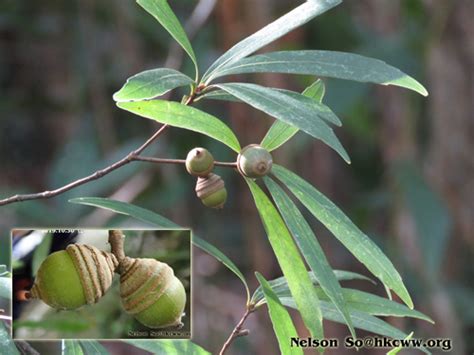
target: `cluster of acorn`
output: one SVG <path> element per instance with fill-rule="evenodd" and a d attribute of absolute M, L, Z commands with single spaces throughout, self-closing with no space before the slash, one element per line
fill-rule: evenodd
<path fill-rule="evenodd" d="M 186 160 L 186 169 L 192 175 L 198 177 L 195 190 L 198 197 L 206 207 L 222 209 L 227 199 L 227 191 L 223 180 L 219 175 L 212 173 L 215 163 L 214 158 L 210 152 L 204 148 L 199 147 L 191 150 L 188 154 Z M 251 178 L 258 178 L 267 175 L 271 170 L 273 162 L 271 154 L 267 150 L 257 144 L 252 144 L 242 149 L 237 158 L 237 169 L 243 176 Z"/>
<path fill-rule="evenodd" d="M 120 273 L 120 293 L 122 304 L 126 312 L 130 314 L 141 323 L 150 328 L 160 328 L 180 326 L 186 302 L 186 295 L 184 287 L 180 280 L 175 276 L 172 268 L 167 264 L 154 259 L 144 258 L 132 258 L 125 256 L 123 249 L 124 237 L 121 231 L 111 230 L 109 234 L 109 241 L 112 247 L 112 253 L 99 250 L 94 246 L 75 244 L 69 245 L 66 249 L 52 253 L 43 261 L 39 268 L 32 288 L 26 295 L 26 299 L 40 299 L 51 307 L 62 310 L 73 310 L 88 304 L 96 304 L 112 284 L 114 272 Z"/>

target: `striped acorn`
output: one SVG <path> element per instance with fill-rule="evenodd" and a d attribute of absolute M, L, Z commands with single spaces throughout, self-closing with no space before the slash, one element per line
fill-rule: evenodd
<path fill-rule="evenodd" d="M 251 144 L 242 149 L 237 159 L 237 166 L 240 173 L 245 176 L 251 178 L 257 178 L 262 177 L 266 175 L 271 171 L 273 162 L 271 154 L 264 148 L 256 144 Z"/>
<path fill-rule="evenodd" d="M 182 325 L 181 320 L 184 314 L 184 310 L 186 302 L 186 295 L 184 287 L 180 280 L 174 275 L 174 271 L 168 264 L 149 258 L 136 258 L 124 257 L 120 262 L 120 266 L 118 270 L 120 274 L 120 293 L 124 309 L 143 325 L 155 329 Z"/>
<path fill-rule="evenodd" d="M 204 205 L 208 207 L 219 209 L 223 208 L 227 198 L 227 191 L 223 179 L 218 175 L 211 173 L 205 178 L 198 178 L 195 190 L 197 195 L 201 200 Z"/>
<path fill-rule="evenodd" d="M 198 147 L 193 149 L 188 153 L 185 164 L 188 173 L 194 176 L 201 177 L 205 177 L 209 175 L 214 167 L 214 159 L 211 153 L 207 149 Z"/>
<path fill-rule="evenodd" d="M 102 297 L 111 285 L 115 269 L 117 268 L 118 264 L 116 257 L 112 254 L 98 249 L 92 246 L 76 244 L 71 244 L 64 250 L 58 251 L 51 254 L 43 261 L 39 268 L 33 285 L 31 289 L 25 296 L 29 299 L 40 299 L 50 306 L 56 309 L 69 310 L 76 309 L 87 304 L 95 304 Z"/>

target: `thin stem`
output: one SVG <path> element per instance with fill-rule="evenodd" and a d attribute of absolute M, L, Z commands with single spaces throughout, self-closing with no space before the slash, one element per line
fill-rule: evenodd
<path fill-rule="evenodd" d="M 185 164 L 187 160 L 181 159 L 172 159 L 158 158 L 148 157 L 138 156 L 133 159 L 136 161 L 140 161 L 153 163 L 164 164 Z M 217 161 L 213 163 L 216 166 L 232 168 L 236 168 L 238 163 L 234 162 L 221 162 Z"/>
<path fill-rule="evenodd" d="M 121 230 L 109 230 L 109 236 L 108 241 L 111 246 L 111 250 L 112 254 L 116 257 L 119 263 L 121 263 L 123 259 L 125 259 L 126 256 L 124 250 L 124 241 L 125 237 Z"/>
<path fill-rule="evenodd" d="M 228 349 L 234 340 L 238 337 L 245 336 L 249 334 L 248 330 L 242 330 L 243 325 L 247 319 L 250 314 L 254 311 L 254 307 L 247 307 L 246 311 L 245 312 L 240 320 L 234 328 L 233 330 L 219 352 L 219 355 L 223 355 Z"/>

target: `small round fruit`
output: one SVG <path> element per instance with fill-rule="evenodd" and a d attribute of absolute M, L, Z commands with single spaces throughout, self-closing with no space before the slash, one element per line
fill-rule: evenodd
<path fill-rule="evenodd" d="M 257 178 L 262 177 L 270 173 L 272 166 L 273 162 L 271 154 L 267 150 L 260 146 L 256 144 L 251 144 L 242 149 L 237 159 L 237 166 L 240 173 L 245 176 L 251 178 Z"/>
<path fill-rule="evenodd" d="M 120 278 L 120 292 L 123 305 L 127 313 L 131 314 L 141 323 L 150 328 L 162 328 L 180 325 L 186 302 L 186 293 L 183 285 L 179 279 L 174 275 L 174 270 L 168 265 L 151 258 L 141 258 L 135 259 L 126 257 L 122 263 L 122 270 Z"/>
<path fill-rule="evenodd" d="M 191 150 L 188 154 L 186 160 L 186 168 L 189 173 L 194 176 L 201 177 L 206 177 L 213 170 L 214 164 L 214 159 L 211 153 L 207 149 L 198 147 Z"/>
<path fill-rule="evenodd" d="M 96 303 L 105 293 L 112 283 L 113 274 L 118 262 L 114 255 L 97 249 L 91 246 L 75 244 L 71 244 L 64 250 L 52 253 L 43 261 L 38 270 L 33 286 L 26 296 L 29 299 L 40 299 L 50 306 L 56 309 L 69 310 L 78 308 L 84 305 Z"/>
<path fill-rule="evenodd" d="M 225 184 L 221 177 L 215 174 L 211 173 L 205 178 L 198 178 L 195 190 L 197 195 L 205 206 L 212 208 L 220 209 L 223 208 L 227 198 L 227 191 L 225 187 Z"/>

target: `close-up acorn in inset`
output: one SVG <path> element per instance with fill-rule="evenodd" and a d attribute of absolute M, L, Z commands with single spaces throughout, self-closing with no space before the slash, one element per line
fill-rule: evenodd
<path fill-rule="evenodd" d="M 71 244 L 64 250 L 58 251 L 51 254 L 44 260 L 38 269 L 34 283 L 30 291 L 26 293 L 26 299 L 40 299 L 53 308 L 64 310 L 69 310 L 76 309 L 87 304 L 92 304 L 97 303 L 110 287 L 112 283 L 114 272 L 119 263 L 113 254 L 98 249 L 92 246 L 76 244 Z"/>
<path fill-rule="evenodd" d="M 114 253 L 117 257 L 119 264 L 117 271 L 120 275 L 120 293 L 123 306 L 126 312 L 132 315 L 137 321 L 150 328 L 160 328 L 180 326 L 186 303 L 186 294 L 185 289 L 181 281 L 175 276 L 174 271 L 168 264 L 149 258 L 131 258 L 124 255 L 123 248 L 123 234 L 119 231 L 109 231 L 109 239 Z"/>

